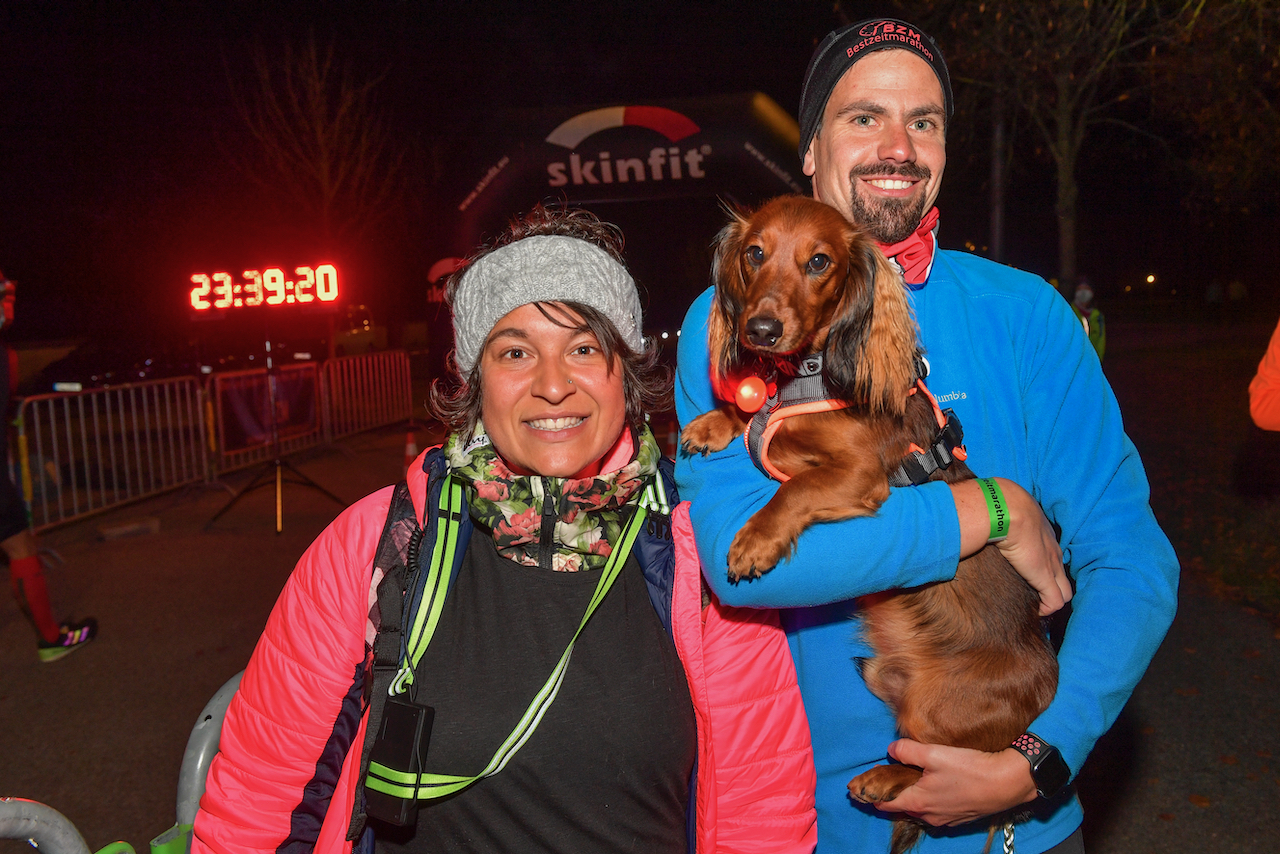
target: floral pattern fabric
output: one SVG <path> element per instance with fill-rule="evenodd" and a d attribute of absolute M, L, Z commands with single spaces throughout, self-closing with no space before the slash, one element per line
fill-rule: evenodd
<path fill-rule="evenodd" d="M 650 429 L 645 425 L 634 438 L 635 452 L 631 461 L 614 471 L 580 479 L 517 475 L 507 467 L 485 433 L 481 423 L 469 439 L 452 433 L 443 447 L 453 473 L 469 485 L 467 492 L 470 512 L 477 523 L 491 531 L 499 554 L 524 565 L 539 566 L 542 552 L 544 518 L 555 518 L 549 543 L 552 570 L 571 572 L 602 569 L 628 518 L 625 508 L 646 482 L 655 476 L 661 452 Z"/>

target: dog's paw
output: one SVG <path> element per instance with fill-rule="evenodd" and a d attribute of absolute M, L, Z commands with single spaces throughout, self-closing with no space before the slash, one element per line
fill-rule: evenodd
<path fill-rule="evenodd" d="M 685 427 L 681 434 L 681 446 L 686 453 L 706 454 L 723 450 L 738 436 L 742 434 L 743 424 L 720 410 L 713 410 L 697 417 Z"/>
<path fill-rule="evenodd" d="M 790 554 L 793 542 L 788 534 L 780 535 L 777 529 L 758 521 L 764 513 L 758 513 L 741 528 L 730 547 L 729 556 L 729 577 L 731 581 L 757 578 L 773 569 L 779 562 Z"/>
<path fill-rule="evenodd" d="M 914 766 L 895 764 L 874 767 L 854 778 L 848 785 L 851 797 L 863 803 L 873 804 L 891 801 L 904 790 L 918 781 L 922 775 L 922 771 Z"/>

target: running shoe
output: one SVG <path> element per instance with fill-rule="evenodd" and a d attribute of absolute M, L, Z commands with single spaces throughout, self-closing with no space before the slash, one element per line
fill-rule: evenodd
<path fill-rule="evenodd" d="M 38 643 L 38 654 L 41 662 L 46 663 L 58 660 L 96 638 L 97 630 L 97 623 L 95 618 L 89 618 L 72 624 L 62 624 L 59 636 L 54 642 L 46 642 L 41 639 Z"/>

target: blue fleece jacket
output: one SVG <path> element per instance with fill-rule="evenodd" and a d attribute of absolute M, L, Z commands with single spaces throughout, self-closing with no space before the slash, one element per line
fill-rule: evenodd
<path fill-rule="evenodd" d="M 1139 456 L 1123 430 L 1120 411 L 1095 353 L 1067 302 L 1040 278 L 957 251 L 939 251 L 926 286 L 908 292 L 930 367 L 928 385 L 943 407 L 954 408 L 964 428 L 969 465 L 978 475 L 1010 478 L 1028 490 L 1061 528 L 1064 559 L 1077 588 L 1060 656 L 1060 680 L 1055 700 L 1029 729 L 1060 749 L 1074 776 L 1097 740 L 1112 725 L 1167 631 L 1175 611 L 1179 564 L 1149 505 L 1149 487 Z M 876 516 L 814 525 L 801 536 L 794 556 L 757 581 L 730 586 L 726 574 L 728 548 L 741 525 L 771 498 L 778 486 L 754 466 L 740 441 L 706 458 L 681 454 L 675 471 L 681 495 L 692 502 L 692 520 L 709 584 L 727 605 L 790 608 L 783 613 L 811 729 L 818 776 L 819 852 L 886 852 L 891 821 L 847 797 L 846 782 L 869 767 L 886 761 L 887 745 L 897 737 L 891 712 L 861 683 L 853 658 L 871 653 L 856 637 L 854 596 L 953 578 L 959 558 L 959 526 L 950 488 L 942 483 L 895 489 Z M 676 402 L 681 425 L 714 406 L 705 326 L 713 291 L 697 298 L 686 317 L 679 342 Z M 1024 854 L 1043 852 L 1069 835 L 1082 821 L 1079 802 L 1073 796 L 1051 804 L 1038 803 L 1034 819 L 1017 827 L 1017 849 Z M 980 822 L 960 830 L 942 830 L 922 842 L 921 853 L 981 850 L 987 827 Z"/>

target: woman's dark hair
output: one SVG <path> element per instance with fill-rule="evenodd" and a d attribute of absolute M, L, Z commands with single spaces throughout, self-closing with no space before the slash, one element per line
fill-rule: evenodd
<path fill-rule="evenodd" d="M 532 303 L 551 321 L 562 327 L 594 335 L 612 372 L 615 354 L 621 366 L 628 424 L 636 429 L 642 425 L 647 412 L 662 411 L 670 406 L 672 378 L 669 369 L 659 364 L 659 350 L 653 339 L 645 338 L 642 350 L 637 352 L 626 343 L 611 320 L 595 308 L 573 301 Z M 452 308 L 461 279 L 472 264 L 489 253 L 522 239 L 535 236 L 567 236 L 583 240 L 601 249 L 625 266 L 622 255 L 623 238 L 616 226 L 602 221 L 586 210 L 550 208 L 539 204 L 525 216 L 512 220 L 507 229 L 492 242 L 473 254 L 465 265 L 451 275 L 446 287 L 446 300 Z M 429 406 L 434 415 L 451 431 L 470 435 L 481 416 L 481 358 L 477 360 L 466 378 L 460 376 L 451 357 L 448 376 L 434 381 L 430 389 Z"/>

